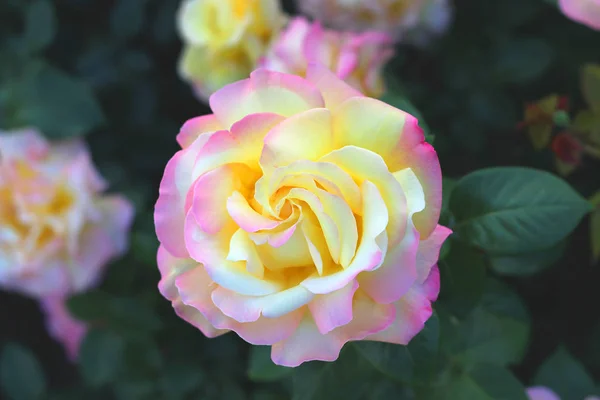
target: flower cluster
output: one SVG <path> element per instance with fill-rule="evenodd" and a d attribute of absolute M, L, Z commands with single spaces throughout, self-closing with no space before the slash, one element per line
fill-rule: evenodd
<path fill-rule="evenodd" d="M 49 330 L 52 335 L 65 342 L 70 354 L 74 356 L 76 347 L 85 329 L 69 317 L 63 303 L 65 298 L 72 294 L 84 291 L 97 284 L 105 267 L 110 260 L 124 252 L 127 246 L 127 233 L 133 217 L 133 207 L 122 196 L 101 194 L 108 186 L 93 166 L 88 151 L 83 142 L 74 140 L 51 145 L 37 130 L 26 129 L 12 132 L 0 132 L 0 286 L 4 289 L 14 291 L 40 300 L 47 315 Z"/>
<path fill-rule="evenodd" d="M 416 43 L 424 44 L 430 35 L 443 33 L 449 24 L 451 12 L 447 0 L 380 1 L 360 2 L 313 1 L 309 0 L 299 3 L 300 7 L 310 16 L 337 30 L 323 29 L 319 22 L 312 24 L 302 17 L 291 19 L 283 13 L 277 0 L 184 0 L 179 11 L 178 22 L 179 32 L 185 44 L 179 66 L 180 75 L 192 85 L 197 96 L 204 100 L 221 87 L 246 77 L 257 67 L 264 67 L 278 71 L 303 75 L 309 62 L 321 62 L 352 86 L 368 95 L 378 97 L 384 92 L 381 74 L 382 68 L 393 53 L 393 43 L 402 39 Z"/>

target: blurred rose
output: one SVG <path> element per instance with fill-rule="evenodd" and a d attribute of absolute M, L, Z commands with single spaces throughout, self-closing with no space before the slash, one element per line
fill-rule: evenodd
<path fill-rule="evenodd" d="M 286 20 L 277 0 L 184 0 L 178 14 L 178 28 L 184 42 L 184 49 L 179 64 L 180 75 L 193 85 L 196 95 L 205 101 L 211 94 L 225 85 L 246 77 L 256 66 L 260 57 L 264 55 L 273 38 L 278 34 Z"/>
<path fill-rule="evenodd" d="M 51 146 L 36 130 L 21 130 L 10 132 L 0 132 L 0 286 L 32 296 L 63 295 L 84 290 L 95 284 L 108 261 L 123 252 L 127 245 L 127 234 L 133 215 L 133 209 L 129 202 L 120 196 L 102 196 L 101 192 L 106 188 L 106 184 L 93 167 L 86 146 L 80 141 L 70 141 Z"/>
<path fill-rule="evenodd" d="M 561 400 L 560 397 L 548 388 L 541 386 L 534 386 L 536 387 L 531 387 L 527 389 L 527 393 L 529 400 Z M 582 400 L 600 400 L 597 396 L 587 396 Z"/>
<path fill-rule="evenodd" d="M 368 1 L 356 0 L 298 0 L 298 6 L 303 12 L 333 28 L 355 31 L 376 31 L 388 33 L 397 40 L 413 42 L 420 45 L 425 43 L 430 36 L 443 33 L 447 28 L 451 20 L 452 10 L 448 0 L 372 0 Z"/>
<path fill-rule="evenodd" d="M 45 316 L 46 325 L 49 333 L 53 338 L 62 344 L 70 360 L 75 361 L 78 355 L 80 345 L 87 331 L 87 327 L 85 323 L 77 320 L 71 316 L 66 306 L 64 297 L 58 296 L 52 296 L 41 299 L 40 304 Z"/>
<path fill-rule="evenodd" d="M 376 32 L 355 33 L 324 30 L 318 22 L 312 23 L 301 17 L 293 19 L 287 28 L 280 36 L 261 63 L 263 67 L 276 71 L 304 76 L 309 62 L 320 62 L 334 72 L 339 77 L 355 88 L 372 97 L 380 97 L 385 90 L 381 73 L 385 64 L 394 54 L 392 38 L 385 34 Z"/>
<path fill-rule="evenodd" d="M 586 25 L 591 28 L 596 30 L 600 30 L 600 0 L 559 0 L 559 5 L 562 12 L 569 18 L 579 23 Z"/>
<path fill-rule="evenodd" d="M 441 246 L 451 230 L 437 224 L 441 205 L 441 172 L 436 152 L 426 141 L 415 117 L 377 100 L 363 96 L 319 64 L 309 64 L 305 78 L 257 69 L 250 78 L 224 87 L 209 99 L 213 114 L 192 119 L 184 125 L 177 139 L 183 148 L 167 164 L 155 210 L 155 224 L 160 243 L 158 262 L 161 273 L 160 292 L 173 303 L 176 313 L 211 338 L 232 330 L 245 340 L 255 345 L 272 345 L 272 360 L 279 365 L 296 366 L 308 360 L 335 360 L 346 341 L 369 340 L 406 344 L 421 330 L 432 312 L 431 304 L 439 293 L 439 274 L 436 264 Z"/>

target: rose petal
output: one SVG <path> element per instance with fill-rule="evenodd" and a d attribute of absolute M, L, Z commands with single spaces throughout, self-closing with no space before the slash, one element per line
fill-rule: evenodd
<path fill-rule="evenodd" d="M 313 108 L 322 108 L 325 104 L 319 91 L 306 80 L 301 77 L 259 69 L 252 73 L 249 79 L 236 82 L 222 88 L 210 97 L 210 105 L 216 117 L 226 126 L 230 126 L 245 116 L 256 113 L 274 113 L 282 116 L 288 117 Z"/>
<path fill-rule="evenodd" d="M 387 304 L 397 301 L 411 288 L 417 279 L 416 258 L 417 251 L 419 244 L 419 233 L 411 222 L 405 236 L 401 243 L 397 246 L 388 251 L 382 265 L 374 271 L 365 272 L 359 276 L 360 287 L 372 298 L 378 303 Z"/>
<path fill-rule="evenodd" d="M 439 270 L 435 265 L 426 281 L 422 284 L 416 284 L 399 300 L 393 304 L 396 308 L 396 319 L 387 329 L 381 332 L 368 336 L 366 340 L 372 340 L 405 345 L 409 343 L 412 338 L 423 329 L 425 323 L 432 314 L 431 302 L 435 300 L 439 292 Z"/>
<path fill-rule="evenodd" d="M 329 110 L 335 110 L 346 100 L 353 97 L 364 97 L 363 94 L 356 90 L 340 79 L 324 65 L 316 63 L 309 63 L 306 74 L 306 79 L 317 87 L 320 91 L 324 99 L 325 105 Z"/>
<path fill-rule="evenodd" d="M 245 323 L 257 321 L 262 315 L 266 318 L 278 318 L 290 313 L 309 303 L 315 295 L 300 286 L 296 286 L 271 295 L 263 296 L 244 296 L 220 287 L 216 289 L 212 292 L 212 299 L 214 304 L 226 315 L 239 322 Z"/>
<path fill-rule="evenodd" d="M 202 133 L 212 132 L 224 129 L 222 125 L 213 114 L 209 114 L 193 118 L 185 122 L 176 138 L 179 145 L 183 148 L 188 148 Z"/>
<path fill-rule="evenodd" d="M 385 234 L 388 218 L 385 205 L 381 196 L 375 185 L 368 181 L 364 181 L 361 187 L 363 194 L 363 225 L 362 234 L 356 254 L 349 266 L 341 271 L 325 276 L 311 276 L 304 280 L 301 284 L 310 291 L 316 294 L 326 294 L 340 289 L 357 276 L 360 272 L 372 270 L 380 266 L 384 259 L 387 248 L 387 235 Z"/>
<path fill-rule="evenodd" d="M 309 304 L 309 309 L 321 334 L 326 334 L 336 328 L 348 324 L 353 318 L 353 310 L 352 312 L 354 294 L 358 288 L 358 282 L 352 281 L 340 290 L 324 295 L 316 295 Z"/>
<path fill-rule="evenodd" d="M 316 160 L 332 150 L 331 115 L 329 110 L 322 108 L 316 108 L 295 115 L 285 120 L 269 132 L 264 141 L 264 146 L 260 161 L 261 166 L 265 169 L 284 166 L 299 160 Z"/>
<path fill-rule="evenodd" d="M 432 267 L 437 263 L 440 251 L 443 244 L 447 238 L 452 232 L 451 230 L 441 225 L 437 225 L 436 228 L 428 238 L 419 242 L 416 258 L 417 280 L 419 283 L 423 283 L 429 275 Z"/>

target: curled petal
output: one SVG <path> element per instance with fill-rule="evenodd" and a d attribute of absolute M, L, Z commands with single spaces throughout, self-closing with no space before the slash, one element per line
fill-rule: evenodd
<path fill-rule="evenodd" d="M 210 97 L 210 105 L 216 117 L 226 126 L 230 126 L 247 115 L 258 113 L 272 113 L 287 117 L 315 108 L 321 108 L 325 105 L 322 97 L 318 90 L 306 80 L 301 77 L 260 69 L 253 72 L 249 79 L 244 80 L 225 86 Z"/>
<path fill-rule="evenodd" d="M 312 276 L 304 280 L 301 284 L 310 291 L 316 294 L 326 294 L 340 289 L 357 276 L 360 272 L 372 270 L 380 266 L 384 259 L 387 248 L 387 236 L 385 232 L 388 220 L 385 204 L 377 188 L 370 181 L 364 181 L 361 187 L 363 194 L 363 225 L 362 234 L 356 254 L 349 266 L 341 271 L 325 276 Z"/>
<path fill-rule="evenodd" d="M 435 229 L 428 238 L 419 242 L 416 258 L 417 280 L 419 283 L 423 283 L 429 275 L 432 267 L 437 263 L 442 245 L 452 232 L 451 230 L 438 224 Z"/>
<path fill-rule="evenodd" d="M 226 315 L 239 322 L 253 322 L 258 320 L 262 316 L 269 318 L 278 318 L 290 313 L 309 303 L 314 295 L 300 286 L 296 286 L 285 290 L 275 294 L 264 296 L 244 296 L 220 287 L 216 289 L 212 292 L 212 299 L 215 305 Z"/>
<path fill-rule="evenodd" d="M 397 301 L 411 288 L 417 279 L 416 258 L 417 251 L 419 244 L 419 233 L 411 222 L 405 236 L 401 243 L 388 252 L 382 265 L 374 271 L 365 272 L 359 276 L 360 287 L 372 298 L 378 303 L 387 304 Z"/>
<path fill-rule="evenodd" d="M 327 153 L 332 149 L 331 115 L 328 109 L 316 108 L 298 114 L 286 119 L 271 131 L 265 138 L 263 151 L 260 162 L 263 168 L 274 168 L 284 166 L 299 160 L 316 160 Z"/>
<path fill-rule="evenodd" d="M 336 328 L 347 324 L 352 320 L 353 316 L 352 306 L 354 294 L 358 288 L 358 282 L 352 281 L 338 291 L 324 295 L 316 295 L 313 300 L 309 303 L 309 309 L 321 334 L 326 334 Z"/>
<path fill-rule="evenodd" d="M 370 181 L 380 194 L 383 199 L 386 212 L 385 217 L 389 223 L 386 227 L 389 240 L 390 246 L 394 246 L 404 237 L 408 213 L 407 200 L 401 185 L 389 171 L 383 159 L 377 154 L 368 150 L 354 146 L 347 146 L 332 152 L 322 158 L 321 161 L 328 162 L 335 164 L 342 168 L 354 177 L 357 183 L 361 184 L 366 181 Z M 362 218 L 366 221 L 366 216 Z"/>
<path fill-rule="evenodd" d="M 193 118 L 185 122 L 176 138 L 179 145 L 183 148 L 189 147 L 197 138 L 199 136 L 204 133 L 217 131 L 223 129 L 222 125 L 213 114 L 209 114 Z"/>
<path fill-rule="evenodd" d="M 392 324 L 385 330 L 369 336 L 368 335 L 367 340 L 379 341 L 405 345 L 418 333 L 423 329 L 425 323 L 432 314 L 431 302 L 436 300 L 439 290 L 439 270 L 435 265 L 426 281 L 422 284 L 416 284 L 399 300 L 393 304 L 396 309 L 396 318 Z"/>
<path fill-rule="evenodd" d="M 175 256 L 184 257 L 188 256 L 183 235 L 184 229 L 186 198 L 193 182 L 192 172 L 198 154 L 212 135 L 207 134 L 200 136 L 187 148 L 176 153 L 166 165 L 164 174 L 159 187 L 159 195 L 155 207 L 154 218 L 157 236 L 160 242 Z"/>
<path fill-rule="evenodd" d="M 353 316 L 352 321 L 325 334 L 321 333 L 308 312 L 304 317 L 297 329 L 289 338 L 273 345 L 271 356 L 274 363 L 280 365 L 291 367 L 295 367 L 306 361 L 316 360 L 327 361 L 333 361 L 337 359 L 343 345 L 349 341 L 362 339 L 385 329 L 391 324 L 395 316 L 395 310 L 393 305 L 379 305 L 358 291 L 354 296 L 353 303 Z"/>
<path fill-rule="evenodd" d="M 306 74 L 306 79 L 317 87 L 320 91 L 324 99 L 325 105 L 328 109 L 335 111 L 344 101 L 354 97 L 364 97 L 362 93 L 353 88 L 339 78 L 324 65 L 317 63 L 309 63 Z"/>

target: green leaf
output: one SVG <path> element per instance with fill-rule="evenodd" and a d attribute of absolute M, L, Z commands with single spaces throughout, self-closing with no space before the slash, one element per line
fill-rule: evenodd
<path fill-rule="evenodd" d="M 554 58 L 554 49 L 547 43 L 538 39 L 525 38 L 510 40 L 498 46 L 493 57 L 493 64 L 492 73 L 496 81 L 502 83 L 525 83 L 541 76 L 550 65 Z"/>
<path fill-rule="evenodd" d="M 430 380 L 434 373 L 438 361 L 440 338 L 440 321 L 436 311 L 434 311 L 430 318 L 426 322 L 424 328 L 411 340 L 407 346 L 413 360 L 413 380 L 424 383 Z"/>
<path fill-rule="evenodd" d="M 481 305 L 477 308 L 459 325 L 455 334 L 458 338 L 457 346 L 450 351 L 452 355 L 463 363 L 470 364 L 484 362 L 504 366 L 519 362 L 524 355 L 529 340 L 530 326 L 529 316 L 520 299 L 510 288 L 498 281 L 490 278 L 486 282 Z"/>
<path fill-rule="evenodd" d="M 41 399 L 45 396 L 46 384 L 44 373 L 41 366 L 36 358 L 29 349 L 15 343 L 8 343 L 3 347 L 0 359 L 0 387 L 9 400 L 32 400 Z"/>
<path fill-rule="evenodd" d="M 583 217 L 591 208 L 590 204 L 577 193 L 563 180 L 547 172 L 524 167 L 499 167 L 479 170 L 463 177 L 453 190 L 450 201 L 450 208 L 456 220 L 453 238 L 457 239 L 496 255 L 529 253 L 551 247 L 571 233 Z"/>
<path fill-rule="evenodd" d="M 491 269 L 499 275 L 510 276 L 517 276 L 524 277 L 533 275 L 556 263 L 562 256 L 566 248 L 566 241 L 563 241 L 558 244 L 547 249 L 530 253 L 515 255 L 493 256 L 489 257 L 489 265 Z"/>
<path fill-rule="evenodd" d="M 413 359 L 407 347 L 400 345 L 387 343 L 367 341 L 353 343 L 358 351 L 375 369 L 392 379 L 401 382 L 408 382 L 412 380 L 413 372 Z"/>
<path fill-rule="evenodd" d="M 59 70 L 49 66 L 45 66 L 27 80 L 22 100 L 22 106 L 19 110 L 18 119 L 22 124 L 36 126 L 48 137 L 54 139 L 63 139 L 78 136 L 86 133 L 104 123 L 104 117 L 102 111 L 93 94 L 85 83 L 64 73 Z"/>
<path fill-rule="evenodd" d="M 181 363 L 170 364 L 165 367 L 163 371 L 160 383 L 164 397 L 165 398 L 183 398 L 202 386 L 205 380 L 204 372 L 202 370 L 200 366 L 193 362 L 187 363 L 179 362 Z"/>
<path fill-rule="evenodd" d="M 321 362 L 315 361 L 307 362 L 294 369 L 292 378 L 293 382 L 293 393 L 292 400 L 312 400 L 317 399 L 340 400 L 362 400 L 372 389 L 370 384 L 376 372 L 369 363 L 357 354 L 355 347 L 346 345 L 342 350 L 340 357 L 336 362 Z"/>
<path fill-rule="evenodd" d="M 353 342 L 354 346 L 359 354 L 374 368 L 388 378 L 399 383 L 407 383 L 413 381 L 425 382 L 432 376 L 437 359 L 439 344 L 439 321 L 435 311 L 426 322 L 424 328 L 411 340 L 407 346 L 378 342 L 367 341 Z"/>
<path fill-rule="evenodd" d="M 118 378 L 123 359 L 124 351 L 124 342 L 122 338 L 113 332 L 98 329 L 96 330 L 91 330 L 86 336 L 82 343 L 79 356 L 80 371 L 86 383 L 92 386 L 97 387 L 114 381 Z"/>
<path fill-rule="evenodd" d="M 53 3 L 48 0 L 34 0 L 28 7 L 26 13 L 25 30 L 23 39 L 28 49 L 32 52 L 40 51 L 52 43 L 56 32 L 56 18 Z"/>
<path fill-rule="evenodd" d="M 439 262 L 440 276 L 441 281 L 440 302 L 444 304 L 450 311 L 459 316 L 464 316 L 477 306 L 482 297 L 485 282 L 486 270 L 484 255 L 476 250 L 460 242 L 455 241 L 451 239 L 446 241 L 452 244 L 450 249 L 444 260 Z"/>
<path fill-rule="evenodd" d="M 291 368 L 283 367 L 273 363 L 271 359 L 271 346 L 260 346 L 256 345 L 251 347 L 250 352 L 248 375 L 251 380 L 265 382 L 278 380 L 290 374 L 294 370 Z"/>
<path fill-rule="evenodd" d="M 442 390 L 440 400 L 455 400 L 459 399 L 478 400 L 527 400 L 528 398 L 522 384 L 514 377 L 510 371 L 502 367 L 491 364 L 482 363 L 472 367 L 469 371 L 451 380 L 449 385 Z"/>
<path fill-rule="evenodd" d="M 146 380 L 144 381 L 134 381 L 118 382 L 114 387 L 115 395 L 117 400 L 148 400 L 156 397 L 154 396 L 156 383 L 152 380 Z"/>
<path fill-rule="evenodd" d="M 594 382 L 581 363 L 572 356 L 565 348 L 561 346 L 544 362 L 538 371 L 534 379 L 535 384 L 551 388 L 562 400 L 581 400 L 586 396 L 595 393 Z"/>

